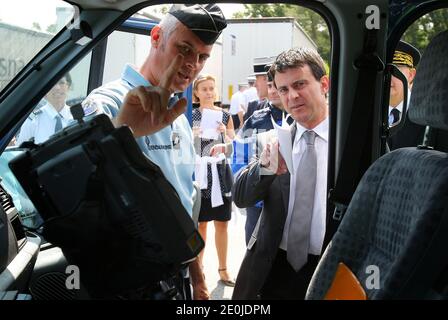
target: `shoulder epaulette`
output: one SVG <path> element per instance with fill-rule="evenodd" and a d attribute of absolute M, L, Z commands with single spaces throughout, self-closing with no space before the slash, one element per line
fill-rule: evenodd
<path fill-rule="evenodd" d="M 33 110 L 32 114 L 37 115 L 42 113 L 43 112 L 41 108 L 38 109 L 34 110 Z"/>
<path fill-rule="evenodd" d="M 33 110 L 29 116 L 28 118 L 31 120 L 34 120 L 38 115 L 43 113 L 42 109 L 40 108 Z"/>

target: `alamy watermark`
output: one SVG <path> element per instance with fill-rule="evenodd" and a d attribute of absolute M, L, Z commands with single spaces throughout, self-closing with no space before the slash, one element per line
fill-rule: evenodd
<path fill-rule="evenodd" d="M 380 29 L 380 10 L 378 6 L 376 5 L 370 5 L 366 7 L 365 13 L 368 15 L 365 21 L 365 25 L 368 30 L 376 29 Z"/>
<path fill-rule="evenodd" d="M 80 288 L 80 271 L 78 266 L 74 265 L 68 265 L 66 268 L 65 273 L 68 275 L 65 282 L 66 288 L 69 290 L 79 290 Z"/>
<path fill-rule="evenodd" d="M 380 287 L 380 268 L 376 265 L 370 265 L 366 267 L 366 271 L 365 271 L 369 276 L 366 278 L 365 283 L 365 287 L 370 290 L 374 289 L 379 291 Z"/>

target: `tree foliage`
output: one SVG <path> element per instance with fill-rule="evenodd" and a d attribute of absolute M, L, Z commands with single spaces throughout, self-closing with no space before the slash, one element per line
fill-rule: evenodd
<path fill-rule="evenodd" d="M 57 25 L 56 24 L 52 24 L 50 25 L 46 28 L 46 30 L 47 32 L 52 34 L 56 34 L 58 31 Z"/>
<path fill-rule="evenodd" d="M 42 29 L 39 23 L 37 22 L 33 22 L 32 24 L 32 28 L 36 30 L 41 31 Z"/>
<path fill-rule="evenodd" d="M 448 9 L 440 9 L 429 13 L 423 16 L 417 20 L 407 29 L 402 38 L 405 42 L 406 41 L 410 43 L 420 50 L 423 55 L 424 50 L 434 36 L 443 31 L 448 29 Z"/>
<path fill-rule="evenodd" d="M 234 14 L 234 18 L 249 18 L 270 17 L 277 17 L 286 16 L 286 13 L 290 5 L 282 4 L 244 4 L 245 8 L 243 12 L 238 12 Z"/>

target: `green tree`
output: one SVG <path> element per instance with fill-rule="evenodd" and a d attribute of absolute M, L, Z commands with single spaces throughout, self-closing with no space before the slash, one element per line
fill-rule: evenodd
<path fill-rule="evenodd" d="M 33 22 L 32 24 L 32 28 L 36 30 L 41 31 L 42 29 L 39 23 L 37 22 Z"/>
<path fill-rule="evenodd" d="M 58 30 L 57 31 L 57 26 L 56 24 L 52 24 L 48 26 L 46 30 L 47 32 L 52 34 L 56 34 Z"/>
<path fill-rule="evenodd" d="M 330 37 L 327 25 L 321 16 L 315 12 L 309 9 L 295 5 L 285 4 L 244 4 L 245 8 L 243 12 L 238 12 L 233 15 L 234 18 L 270 17 L 294 17 L 295 19 L 308 35 L 316 44 L 319 52 L 325 61 L 328 63 L 331 49 Z"/>
<path fill-rule="evenodd" d="M 331 48 L 331 44 L 329 31 L 326 23 L 320 15 L 313 10 L 297 6 L 291 6 L 289 13 L 289 15 L 293 16 L 299 24 L 316 44 L 318 48 L 317 48 L 320 54 L 327 63 L 330 61 Z"/>
<path fill-rule="evenodd" d="M 402 38 L 404 40 L 410 43 L 419 49 L 423 55 L 424 50 L 434 36 L 443 31 L 448 29 L 448 9 L 444 8 L 429 13 L 423 16 L 417 20 L 407 29 Z"/>
<path fill-rule="evenodd" d="M 285 16 L 287 8 L 291 5 L 281 4 L 244 4 L 245 9 L 244 12 L 238 12 L 234 14 L 234 18 L 242 18 L 244 17 L 248 18 L 271 17 Z"/>

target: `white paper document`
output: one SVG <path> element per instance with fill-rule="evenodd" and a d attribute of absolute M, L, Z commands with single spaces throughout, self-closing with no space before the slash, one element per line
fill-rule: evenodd
<path fill-rule="evenodd" d="M 222 111 L 213 110 L 207 109 L 203 109 L 202 112 L 201 122 L 200 126 L 201 132 L 201 138 L 218 140 L 219 136 L 218 126 L 222 122 L 223 116 Z"/>
<path fill-rule="evenodd" d="M 286 163 L 289 173 L 292 174 L 294 173 L 294 170 L 292 158 L 292 145 L 291 126 L 287 122 L 283 116 L 282 122 L 282 126 L 280 126 L 271 118 L 272 123 L 277 134 L 279 145 L 279 150 Z"/>

